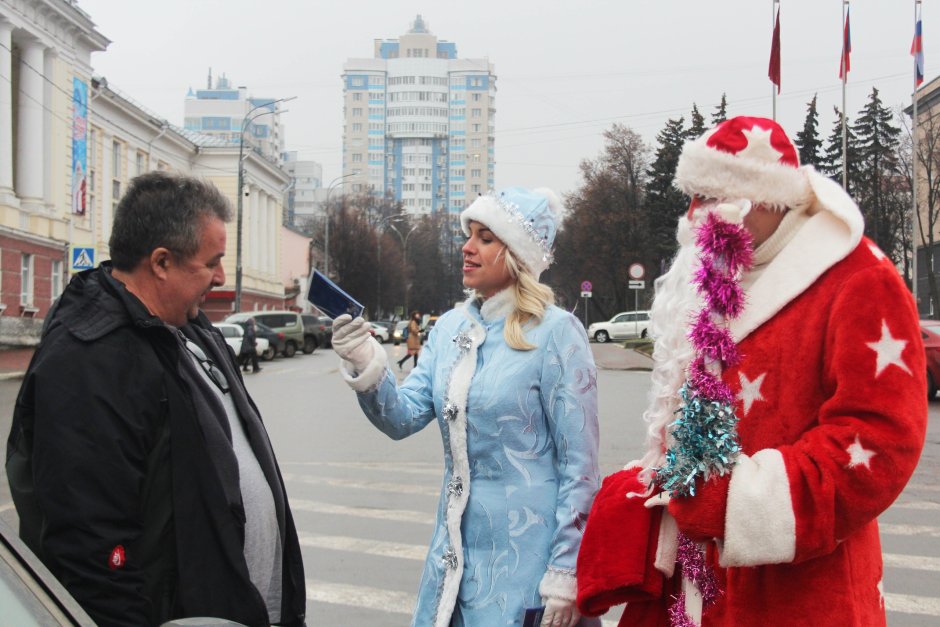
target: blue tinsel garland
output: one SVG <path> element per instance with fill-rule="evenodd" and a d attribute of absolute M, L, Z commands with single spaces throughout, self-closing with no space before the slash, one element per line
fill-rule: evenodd
<path fill-rule="evenodd" d="M 664 490 L 671 492 L 672 496 L 695 496 L 695 479 L 700 476 L 706 480 L 713 475 L 721 476 L 730 471 L 741 448 L 737 439 L 736 425 L 738 420 L 732 405 L 707 400 L 691 394 L 686 383 L 679 391 L 684 405 L 676 412 L 681 416 L 671 425 L 674 444 L 666 452 L 666 463 L 662 467 L 655 469 L 655 482 Z"/>

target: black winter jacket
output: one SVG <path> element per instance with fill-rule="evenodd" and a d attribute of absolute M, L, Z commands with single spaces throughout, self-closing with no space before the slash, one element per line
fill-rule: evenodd
<path fill-rule="evenodd" d="M 99 625 L 157 625 L 174 617 L 213 616 L 253 626 L 269 624 L 264 601 L 250 580 L 243 554 L 245 514 L 242 504 L 226 498 L 197 421 L 189 385 L 180 374 L 182 351 L 172 331 L 111 275 L 107 263 L 75 276 L 48 317 L 41 342 L 26 373 L 17 401 L 7 449 L 7 471 L 20 522 L 20 535 Z M 305 589 L 300 549 L 290 511 L 285 508 L 281 625 L 304 625 Z M 203 315 L 189 323 L 203 327 L 225 349 L 224 340 Z"/>

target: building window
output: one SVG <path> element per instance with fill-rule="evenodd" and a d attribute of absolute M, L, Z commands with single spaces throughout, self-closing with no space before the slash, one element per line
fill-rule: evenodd
<path fill-rule="evenodd" d="M 64 271 L 63 273 L 64 264 L 62 260 L 53 260 L 51 263 L 51 297 L 53 300 L 63 293 L 64 282 Z"/>
<path fill-rule="evenodd" d="M 363 114 L 363 110 L 361 107 L 357 107 L 352 109 L 352 115 L 355 117 L 361 117 Z"/>
<path fill-rule="evenodd" d="M 23 306 L 33 306 L 34 284 L 34 255 L 30 254 L 21 254 L 21 283 L 20 304 Z"/>
<path fill-rule="evenodd" d="M 352 97 L 353 95 L 353 101 L 361 101 L 362 99 L 362 92 L 353 92 Z"/>
<path fill-rule="evenodd" d="M 474 168 L 476 169 L 471 169 L 471 177 L 478 177 L 482 176 L 481 169 L 478 169 Z"/>
<path fill-rule="evenodd" d="M 120 178 L 122 170 L 121 165 L 122 148 L 121 143 L 117 141 L 113 141 L 112 146 L 112 177 L 116 179 Z"/>
<path fill-rule="evenodd" d="M 112 210 L 115 211 L 120 200 L 121 194 L 121 182 L 118 180 L 113 180 L 112 183 Z"/>
<path fill-rule="evenodd" d="M 480 101 L 481 97 L 481 94 L 479 93 L 473 93 L 472 96 L 472 100 L 475 101 Z"/>
<path fill-rule="evenodd" d="M 145 154 L 141 152 L 136 152 L 136 175 L 138 176 L 142 174 L 146 171 L 146 158 Z"/>
<path fill-rule="evenodd" d="M 472 117 L 477 118 L 482 116 L 482 110 L 479 108 L 473 108 L 471 114 Z"/>
<path fill-rule="evenodd" d="M 357 163 L 363 162 L 362 161 L 362 154 L 360 153 L 356 153 L 352 154 L 352 162 Z"/>
<path fill-rule="evenodd" d="M 362 130 L 362 123 L 352 123 L 352 132 L 361 132 Z"/>

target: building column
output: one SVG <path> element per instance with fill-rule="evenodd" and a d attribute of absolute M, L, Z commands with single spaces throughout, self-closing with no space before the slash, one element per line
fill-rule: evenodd
<path fill-rule="evenodd" d="M 249 199 L 249 228 L 248 247 L 249 253 L 248 257 L 249 261 L 248 265 L 252 270 L 256 274 L 258 262 L 258 212 L 257 204 L 258 192 L 257 188 L 252 187 Z"/>
<path fill-rule="evenodd" d="M 268 194 L 262 191 L 259 195 L 259 205 L 258 209 L 260 218 L 260 250 L 259 269 L 263 274 L 267 274 L 268 270 L 269 242 L 268 233 L 269 227 L 268 204 Z"/>
<path fill-rule="evenodd" d="M 5 196 L 11 196 L 13 189 L 13 128 L 12 105 L 12 33 L 13 25 L 0 19 L 0 200 Z"/>
<path fill-rule="evenodd" d="M 278 264 L 277 237 L 281 222 L 280 217 L 277 212 L 276 197 L 272 195 L 268 197 L 269 233 L 268 247 L 269 251 L 268 260 L 268 272 L 274 277 Z"/>
<path fill-rule="evenodd" d="M 15 181 L 15 191 L 22 201 L 29 201 L 38 205 L 42 203 L 44 190 L 43 173 L 45 144 L 43 135 L 44 119 L 44 82 L 42 74 L 44 67 L 44 46 L 35 39 L 21 43 L 21 58 L 19 78 L 18 119 L 16 155 L 17 167 Z"/>

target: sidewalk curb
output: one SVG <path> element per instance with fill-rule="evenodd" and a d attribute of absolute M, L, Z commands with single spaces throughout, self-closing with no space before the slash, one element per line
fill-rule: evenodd
<path fill-rule="evenodd" d="M 11 380 L 22 379 L 25 375 L 25 371 L 18 371 L 16 372 L 12 372 L 0 373 L 0 381 L 5 380 Z"/>

